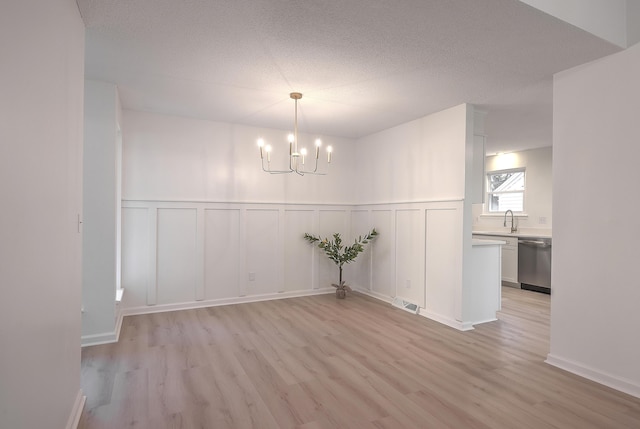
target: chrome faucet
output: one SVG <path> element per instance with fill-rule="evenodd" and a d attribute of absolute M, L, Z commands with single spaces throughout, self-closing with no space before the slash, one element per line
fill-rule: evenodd
<path fill-rule="evenodd" d="M 503 226 L 506 227 L 507 225 L 507 214 L 510 213 L 511 213 L 511 228 L 510 232 L 513 233 L 517 231 L 517 226 L 518 225 L 514 226 L 514 216 L 513 211 L 509 209 L 505 213 Z"/>

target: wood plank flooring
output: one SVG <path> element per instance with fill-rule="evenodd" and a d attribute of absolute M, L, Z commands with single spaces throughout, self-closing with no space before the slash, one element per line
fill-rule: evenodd
<path fill-rule="evenodd" d="M 327 295 L 125 317 L 119 343 L 89 347 L 82 351 L 82 384 L 87 400 L 79 427 L 85 429 L 120 428 L 204 428 L 208 429 L 277 428 L 323 429 L 328 428 L 452 428 L 459 429 L 516 428 L 533 429 L 556 428 L 640 428 L 640 400 L 544 364 L 549 342 L 549 296 L 503 287 L 503 307 L 498 321 L 479 325 L 475 330 L 463 333 L 357 293 L 341 301 Z"/>

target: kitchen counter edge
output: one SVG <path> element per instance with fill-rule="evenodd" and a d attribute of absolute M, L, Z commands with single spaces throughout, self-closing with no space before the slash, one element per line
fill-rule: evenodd
<path fill-rule="evenodd" d="M 518 231 L 514 233 L 507 232 L 503 231 L 493 231 L 479 230 L 477 231 L 472 231 L 472 235 L 480 235 L 502 237 L 530 238 L 532 239 L 537 238 L 552 238 L 552 232 L 525 232 Z"/>

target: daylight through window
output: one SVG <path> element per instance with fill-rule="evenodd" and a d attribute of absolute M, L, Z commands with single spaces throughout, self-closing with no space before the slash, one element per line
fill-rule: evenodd
<path fill-rule="evenodd" d="M 524 212 L 525 169 L 513 169 L 511 170 L 504 170 L 491 172 L 487 174 L 488 186 L 488 208 L 489 212 L 504 212 L 509 209 L 515 212 Z"/>

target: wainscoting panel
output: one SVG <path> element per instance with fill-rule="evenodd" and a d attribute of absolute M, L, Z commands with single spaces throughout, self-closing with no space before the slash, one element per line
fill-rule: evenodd
<path fill-rule="evenodd" d="M 424 210 L 416 209 L 398 209 L 396 213 L 396 251 L 395 255 L 396 265 L 396 275 L 395 279 L 396 295 L 419 305 L 425 308 L 425 291 L 424 268 L 425 254 Z"/>
<path fill-rule="evenodd" d="M 462 224 L 460 210 L 452 208 L 449 209 L 426 209 L 426 265 L 425 269 L 426 275 L 426 310 L 428 316 L 450 324 L 461 319 L 459 304 L 461 299 L 462 277 Z"/>
<path fill-rule="evenodd" d="M 247 209 L 245 217 L 246 243 L 246 272 L 244 276 L 246 283 L 246 295 L 253 295 L 281 292 L 283 285 L 281 263 L 282 247 L 279 229 L 279 210 L 271 209 Z"/>
<path fill-rule="evenodd" d="M 144 207 L 140 208 L 122 208 L 122 238 L 121 242 L 122 248 L 122 277 L 121 282 L 122 286 L 126 291 L 126 300 L 128 305 L 136 307 L 147 305 L 147 283 L 149 280 L 149 237 L 148 216 L 149 208 Z"/>
<path fill-rule="evenodd" d="M 395 274 L 395 226 L 394 211 L 389 209 L 384 210 L 375 208 L 372 212 L 372 223 L 380 234 L 377 238 L 372 250 L 371 292 L 387 298 L 391 298 L 395 296 L 395 286 L 394 282 Z"/>
<path fill-rule="evenodd" d="M 240 288 L 240 209 L 204 209 L 204 232 L 205 242 L 204 259 L 205 299 L 209 300 L 241 296 Z"/>
<path fill-rule="evenodd" d="M 347 282 L 350 286 L 367 290 L 371 290 L 371 270 L 372 246 L 375 245 L 375 240 L 367 245 L 356 261 L 345 266 L 344 275 Z M 352 210 L 350 218 L 350 229 L 351 233 L 347 244 L 352 244 L 356 237 L 366 235 L 375 225 L 372 224 L 371 214 L 369 210 Z"/>
<path fill-rule="evenodd" d="M 456 300 L 461 292 L 462 254 L 462 201 L 445 201 L 345 206 L 340 205 L 153 201 L 123 201 L 122 267 L 125 298 L 122 304 L 124 313 L 130 314 L 196 307 L 332 292 L 331 283 L 338 283 L 338 268 L 323 252 L 303 239 L 304 232 L 331 238 L 334 232 L 341 233 L 347 246 L 374 226 L 380 234 L 354 263 L 345 266 L 343 279 L 351 286 L 388 302 L 397 294 L 422 305 L 421 314 L 452 325 L 458 310 Z"/>
<path fill-rule="evenodd" d="M 284 241 L 284 291 L 293 291 L 313 288 L 314 270 L 314 246 L 303 239 L 304 233 L 312 233 L 314 230 L 314 210 L 284 210 L 284 229 L 283 233 Z"/>
<path fill-rule="evenodd" d="M 196 296 L 196 235 L 197 231 L 196 224 L 196 209 L 171 208 L 162 208 L 158 210 L 157 221 L 157 304 L 165 304 L 194 301 Z"/>

